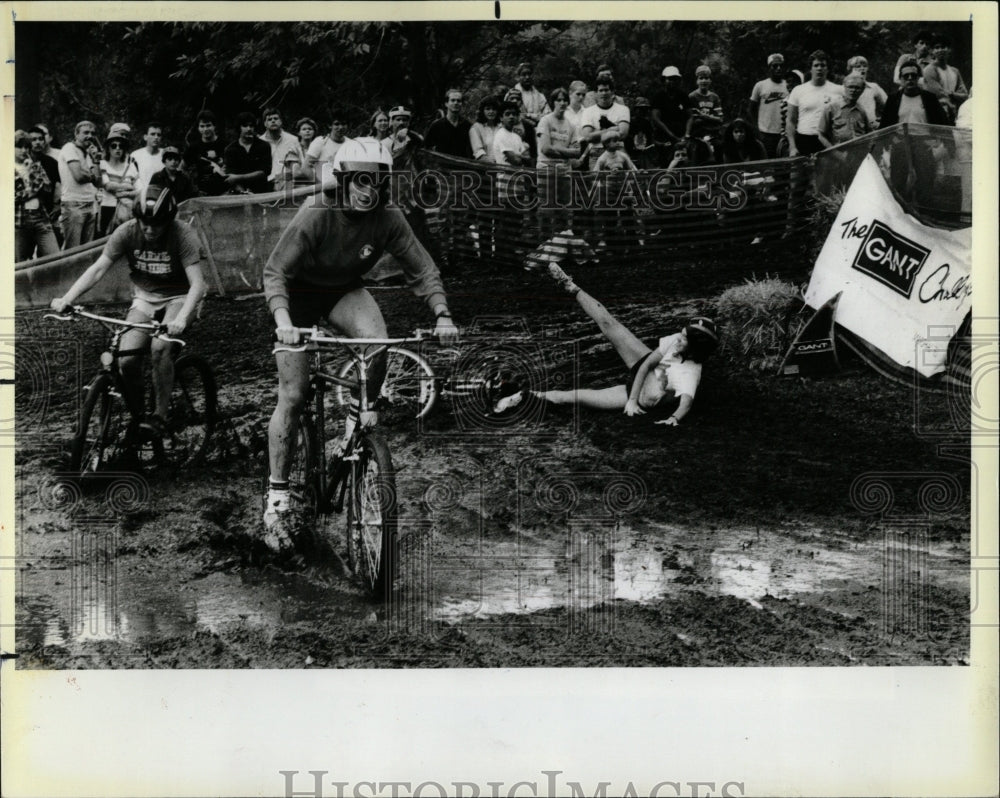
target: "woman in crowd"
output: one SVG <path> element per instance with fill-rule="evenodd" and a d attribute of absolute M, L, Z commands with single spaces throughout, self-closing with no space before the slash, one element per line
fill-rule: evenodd
<path fill-rule="evenodd" d="M 129 155 L 127 138 L 131 129 L 124 123 L 115 123 L 111 127 L 105 143 L 106 158 L 100 161 L 103 193 L 98 224 L 99 235 L 108 235 L 119 225 L 133 217 L 132 210 L 133 200 L 137 193 L 136 184 L 139 173 L 138 164 Z"/>
<path fill-rule="evenodd" d="M 718 337 L 714 322 L 704 317 L 692 318 L 680 332 L 660 338 L 656 349 L 650 348 L 611 315 L 601 303 L 578 287 L 556 263 L 549 263 L 548 269 L 551 276 L 569 293 L 573 295 L 584 312 L 595 322 L 621 358 L 628 371 L 624 384 L 598 389 L 534 391 L 515 390 L 494 403 L 494 413 L 503 413 L 521 404 L 527 396 L 555 404 L 576 404 L 593 409 L 622 410 L 629 416 L 641 415 L 656 407 L 677 402 L 670 416 L 654 423 L 676 427 L 690 410 L 701 378 L 703 362 L 717 349 Z"/>
<path fill-rule="evenodd" d="M 370 123 L 369 135 L 379 141 L 381 141 L 389 135 L 389 128 L 390 126 L 388 114 L 380 108 L 371 116 Z"/>
<path fill-rule="evenodd" d="M 33 258 L 36 248 L 39 257 L 59 252 L 59 247 L 51 223 L 42 205 L 40 195 L 53 188 L 41 162 L 31 158 L 31 140 L 28 132 L 17 130 L 14 137 L 15 155 L 15 261 L 19 262 Z"/>
<path fill-rule="evenodd" d="M 296 122 L 295 131 L 300 143 L 300 146 L 303 153 L 308 152 L 309 147 L 315 139 L 318 133 L 319 128 L 315 120 L 309 117 L 303 117 Z"/>
<path fill-rule="evenodd" d="M 488 162 L 493 162 L 492 153 L 493 141 L 495 133 L 499 124 L 500 112 L 500 104 L 495 96 L 487 96 L 479 103 L 476 120 L 471 126 L 469 135 L 474 158 Z"/>

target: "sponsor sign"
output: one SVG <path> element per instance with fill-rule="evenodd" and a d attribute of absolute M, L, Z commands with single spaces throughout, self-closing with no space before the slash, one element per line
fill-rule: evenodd
<path fill-rule="evenodd" d="M 900 365 L 912 368 L 927 378 L 945 370 L 949 341 L 940 337 L 940 329 L 958 329 L 972 305 L 971 262 L 971 230 L 949 231 L 926 226 L 900 208 L 873 158 L 869 155 L 859 168 L 814 267 L 805 298 L 810 306 L 817 309 L 840 293 L 835 322 L 861 338 Z"/>
<path fill-rule="evenodd" d="M 856 269 L 868 275 L 908 298 L 911 296 L 916 276 L 930 254 L 930 250 L 894 231 L 890 227 L 879 220 L 873 221 L 852 265 Z"/>

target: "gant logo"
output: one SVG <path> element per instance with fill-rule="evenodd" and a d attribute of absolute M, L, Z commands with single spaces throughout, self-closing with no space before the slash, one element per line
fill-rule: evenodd
<path fill-rule="evenodd" d="M 916 243 L 896 233 L 880 221 L 873 220 L 853 262 L 853 267 L 908 298 L 911 296 L 916 277 L 931 251 Z"/>

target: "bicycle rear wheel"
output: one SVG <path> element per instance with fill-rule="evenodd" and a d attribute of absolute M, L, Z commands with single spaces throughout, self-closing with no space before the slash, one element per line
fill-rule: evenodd
<path fill-rule="evenodd" d="M 430 412 L 438 398 L 434 372 L 430 365 L 423 357 L 412 351 L 401 347 L 389 347 L 387 351 L 386 376 L 381 389 L 376 409 L 385 409 L 406 419 L 420 419 Z M 356 381 L 358 377 L 356 360 L 347 360 L 339 371 L 340 378 Z M 336 387 L 337 400 L 343 406 L 348 406 L 351 394 L 350 389 L 340 385 Z"/>
<path fill-rule="evenodd" d="M 204 455 L 215 426 L 217 414 L 217 388 L 213 372 L 207 362 L 198 355 L 185 354 L 178 357 L 174 365 L 174 382 L 171 394 L 170 407 L 163 442 L 163 456 L 174 465 L 185 465 L 199 462 Z"/>
<path fill-rule="evenodd" d="M 76 432 L 71 444 L 70 470 L 76 475 L 84 476 L 105 470 L 118 459 L 124 450 L 129 414 L 123 400 L 116 392 L 113 377 L 107 373 L 100 373 L 88 388 L 81 410 Z"/>
<path fill-rule="evenodd" d="M 373 596 L 389 599 L 397 573 L 397 508 L 395 474 L 388 445 L 376 434 L 367 431 L 358 437 L 355 452 L 358 458 L 351 463 L 347 487 L 347 537 L 349 564 L 359 582 Z"/>

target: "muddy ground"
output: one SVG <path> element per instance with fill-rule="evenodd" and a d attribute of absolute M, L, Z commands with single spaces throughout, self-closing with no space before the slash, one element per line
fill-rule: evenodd
<path fill-rule="evenodd" d="M 403 539 L 402 575 L 397 596 L 388 607 L 365 598 L 336 561 L 290 569 L 272 561 L 259 542 L 265 424 L 274 404 L 276 384 L 263 299 L 211 299 L 188 344 L 212 363 L 219 379 L 223 422 L 204 466 L 120 477 L 118 490 L 88 492 L 76 501 L 52 492 L 52 475 L 64 465 L 73 414 L 105 340 L 95 327 L 46 321 L 35 311 L 18 315 L 16 500 L 18 504 L 17 666 L 24 668 L 116 668 L 806 665 L 966 664 L 969 652 L 969 468 L 964 403 L 895 383 L 847 358 L 841 373 L 824 379 L 779 378 L 749 371 L 740 359 L 724 353 L 707 368 L 695 410 L 676 430 L 612 413 L 531 406 L 503 419 L 486 417 L 475 402 L 445 399 L 425 421 L 384 425 L 397 465 Z M 519 271 L 467 266 L 447 278 L 454 314 L 461 324 L 477 323 L 467 351 L 499 351 L 532 386 L 609 385 L 622 380 L 623 368 L 575 303 L 542 277 Z M 669 264 L 606 264 L 577 269 L 578 280 L 645 339 L 673 331 L 693 312 L 711 312 L 713 297 L 755 272 L 806 280 L 805 258 L 798 252 L 757 248 L 709 263 L 679 257 Z M 395 335 L 427 322 L 427 311 L 404 287 L 373 289 Z"/>

